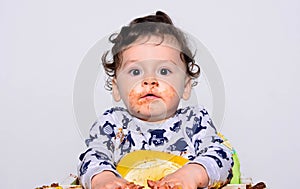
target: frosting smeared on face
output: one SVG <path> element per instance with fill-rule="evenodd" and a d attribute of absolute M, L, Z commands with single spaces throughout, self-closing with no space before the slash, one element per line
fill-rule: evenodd
<path fill-rule="evenodd" d="M 122 64 L 113 83 L 113 96 L 116 101 L 122 100 L 130 113 L 134 116 L 140 119 L 153 122 L 160 122 L 174 115 L 178 107 L 181 98 L 188 99 L 190 92 L 190 78 L 187 74 L 185 63 L 181 60 L 178 48 L 173 48 L 168 44 L 163 43 L 157 44 L 157 39 L 153 36 L 153 40 L 149 38 L 149 42 L 134 45 L 124 51 L 123 54 Z"/>
<path fill-rule="evenodd" d="M 137 117 L 143 117 L 143 119 L 147 120 L 151 120 L 155 117 L 157 120 L 157 117 L 165 118 L 166 115 L 172 114 L 172 112 L 167 112 L 171 110 L 166 107 L 174 107 L 176 112 L 176 110 L 177 104 L 172 101 L 176 98 L 178 98 L 178 94 L 174 88 L 170 86 L 166 86 L 165 88 L 161 89 L 157 89 L 158 84 L 157 84 L 150 90 L 146 92 L 141 92 L 135 89 L 133 89 L 130 91 L 128 99 L 129 99 L 129 110 L 130 110 L 132 114 L 136 114 L 140 115 Z M 173 108 L 172 109 L 174 112 Z"/>

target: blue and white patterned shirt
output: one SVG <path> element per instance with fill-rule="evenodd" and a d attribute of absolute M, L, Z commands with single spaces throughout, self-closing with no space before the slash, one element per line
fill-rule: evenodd
<path fill-rule="evenodd" d="M 160 124 L 142 121 L 130 115 L 128 111 L 121 107 L 115 107 L 108 110 L 92 125 L 90 132 L 90 136 L 86 141 L 87 151 L 80 155 L 80 162 L 78 168 L 78 172 L 81 183 L 86 189 L 91 188 L 91 178 L 95 175 L 105 170 L 109 170 L 120 176 L 116 169 L 117 164 L 123 156 L 136 150 L 152 150 L 166 152 L 184 157 L 190 161 L 187 163 L 198 163 L 205 167 L 209 177 L 209 186 L 227 182 L 232 177 L 231 170 L 233 164 L 231 150 L 222 144 L 223 140 L 217 135 L 217 132 L 206 110 L 202 107 L 193 107 L 189 106 L 185 108 L 177 110 L 176 114 L 164 122 Z"/>

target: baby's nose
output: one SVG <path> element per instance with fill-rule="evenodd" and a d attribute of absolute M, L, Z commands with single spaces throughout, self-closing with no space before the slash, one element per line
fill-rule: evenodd
<path fill-rule="evenodd" d="M 142 83 L 142 86 L 149 86 L 153 87 L 154 86 L 158 87 L 159 85 L 158 81 L 156 80 L 158 79 L 152 78 L 146 78 L 148 79 L 144 79 Z"/>

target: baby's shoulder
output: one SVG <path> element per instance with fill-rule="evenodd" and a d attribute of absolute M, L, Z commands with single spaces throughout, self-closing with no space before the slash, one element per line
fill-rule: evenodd
<path fill-rule="evenodd" d="M 128 111 L 128 110 L 123 107 L 112 107 L 112 108 L 105 110 L 104 113 L 99 116 L 98 117 L 98 121 L 101 122 L 108 122 L 106 121 L 113 123 L 117 123 L 121 122 L 125 119 L 130 119 L 131 117 L 131 116 Z"/>
<path fill-rule="evenodd" d="M 113 107 L 109 109 L 105 110 L 107 111 L 104 111 L 103 115 L 105 116 L 106 115 L 116 115 L 122 113 L 120 114 L 124 113 L 128 113 L 127 109 L 123 108 L 125 107 L 121 107 L 115 106 L 117 107 Z"/>
<path fill-rule="evenodd" d="M 208 111 L 201 105 L 196 105 L 198 106 L 187 106 L 183 108 L 178 109 L 176 113 L 177 113 L 178 116 L 186 115 L 186 116 L 190 115 L 191 116 L 197 116 L 201 115 L 202 116 L 206 116 L 208 115 Z"/>

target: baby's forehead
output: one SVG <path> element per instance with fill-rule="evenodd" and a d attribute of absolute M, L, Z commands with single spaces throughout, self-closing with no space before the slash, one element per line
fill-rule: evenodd
<path fill-rule="evenodd" d="M 134 44 L 127 48 L 122 52 L 122 59 L 121 64 L 131 63 L 136 62 L 143 62 L 147 61 L 147 62 L 151 61 L 162 62 L 168 62 L 183 63 L 181 56 L 180 50 L 177 46 L 170 44 L 168 40 L 162 41 L 163 40 L 156 38 L 152 38 L 154 39 L 141 39 Z"/>
<path fill-rule="evenodd" d="M 140 37 L 132 43 L 125 48 L 125 50 L 134 46 L 141 45 L 150 45 L 159 46 L 168 47 L 170 48 L 178 51 L 181 52 L 182 50 L 178 41 L 174 36 L 170 35 L 163 35 L 159 36 L 155 35 L 150 35 L 152 36 L 142 36 Z"/>

